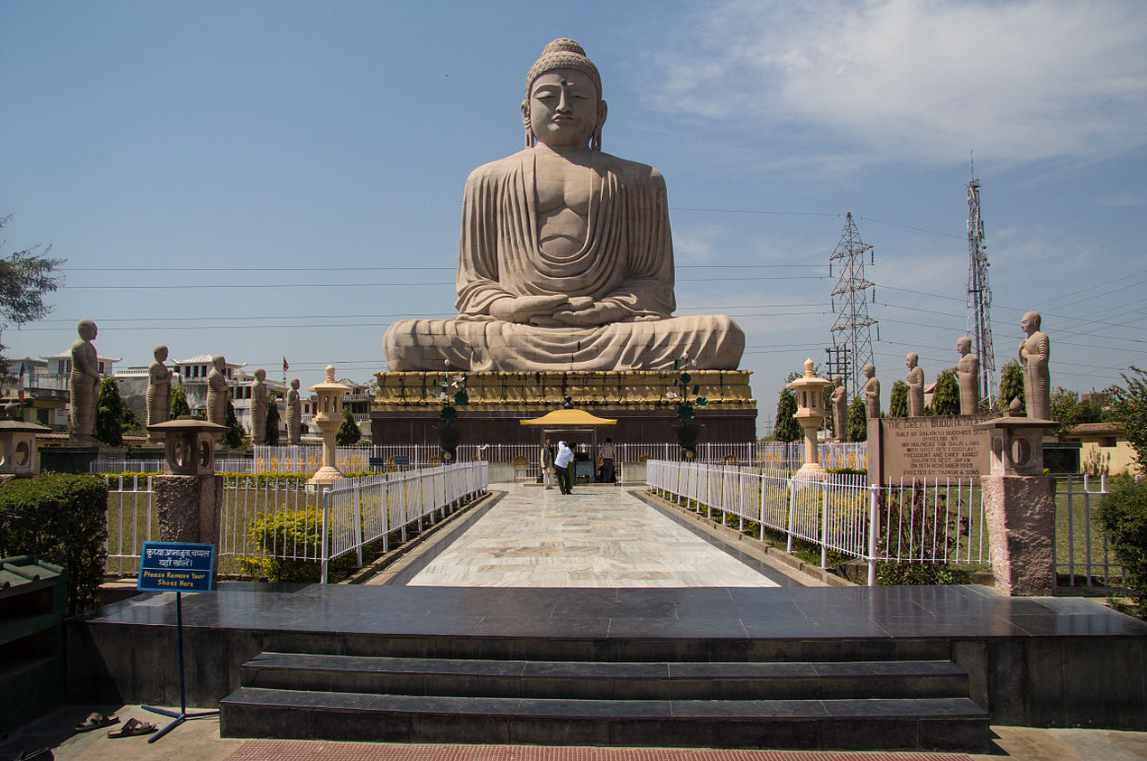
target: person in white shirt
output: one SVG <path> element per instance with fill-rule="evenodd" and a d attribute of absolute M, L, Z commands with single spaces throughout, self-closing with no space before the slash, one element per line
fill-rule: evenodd
<path fill-rule="evenodd" d="M 559 441 L 558 446 L 558 451 L 554 461 L 555 468 L 558 478 L 559 486 L 563 494 L 572 494 L 573 474 L 570 466 L 574 458 L 574 454 L 564 441 Z"/>

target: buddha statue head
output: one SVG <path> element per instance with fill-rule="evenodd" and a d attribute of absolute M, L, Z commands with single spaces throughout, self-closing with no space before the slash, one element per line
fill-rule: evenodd
<path fill-rule="evenodd" d="M 607 104 L 602 98 L 601 78 L 596 67 L 579 44 L 569 38 L 559 38 L 549 43 L 527 73 L 525 98 L 522 104 L 522 114 L 527 148 L 533 147 L 536 141 L 555 148 L 582 149 L 588 145 L 593 150 L 601 149 L 601 132 L 607 116 Z"/>

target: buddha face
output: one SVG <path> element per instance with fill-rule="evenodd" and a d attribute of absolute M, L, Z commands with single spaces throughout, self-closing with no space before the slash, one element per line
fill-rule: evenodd
<path fill-rule="evenodd" d="M 585 147 L 589 142 L 595 130 L 605 120 L 605 102 L 601 101 L 595 85 L 588 75 L 573 69 L 556 69 L 544 73 L 535 80 L 528 101 L 523 103 L 523 117 L 539 142 L 551 147 Z"/>
<path fill-rule="evenodd" d="M 1021 329 L 1029 336 L 1040 329 L 1041 318 L 1039 314 L 1035 312 L 1029 312 L 1024 314 L 1021 320 Z"/>

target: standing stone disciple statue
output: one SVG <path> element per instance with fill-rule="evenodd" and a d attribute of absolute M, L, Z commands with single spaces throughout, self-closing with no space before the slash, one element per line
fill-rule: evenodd
<path fill-rule="evenodd" d="M 265 442 L 266 432 L 267 404 L 267 388 L 265 383 L 266 373 L 265 368 L 256 368 L 254 372 L 254 380 L 251 385 L 250 406 L 251 432 L 251 441 L 256 445 L 261 445 Z"/>
<path fill-rule="evenodd" d="M 880 416 L 880 385 L 879 381 L 875 376 L 875 366 L 872 364 L 867 364 L 863 370 L 864 374 L 868 379 L 864 388 L 866 416 L 867 419 L 878 419 Z"/>
<path fill-rule="evenodd" d="M 154 359 L 150 364 L 148 370 L 148 384 L 146 392 L 147 416 L 147 425 L 150 426 L 169 421 L 170 414 L 173 371 L 164 364 L 169 354 L 168 348 L 164 345 L 156 345 L 153 350 Z"/>
<path fill-rule="evenodd" d="M 922 368 L 918 367 L 918 355 L 914 353 L 909 353 L 906 358 L 906 364 L 908 371 L 906 382 L 908 389 L 907 404 L 909 417 L 925 416 L 924 389 L 924 374 Z"/>
<path fill-rule="evenodd" d="M 1023 370 L 1026 411 L 1026 416 L 1031 418 L 1050 420 L 1050 383 L 1049 362 L 1050 350 L 1048 336 L 1040 330 L 1042 319 L 1038 312 L 1028 312 L 1022 317 L 1021 327 L 1028 337 L 1020 344 L 1018 355 Z"/>
<path fill-rule="evenodd" d="M 957 350 L 961 356 L 957 369 L 960 398 L 961 415 L 971 415 L 979 413 L 979 359 L 977 355 L 971 353 L 971 339 L 965 335 L 957 340 Z"/>
<path fill-rule="evenodd" d="M 848 407 L 847 392 L 844 386 L 843 376 L 838 374 L 833 376 L 835 386 L 831 395 L 833 418 L 834 438 L 841 442 L 847 441 L 847 413 Z"/>
<path fill-rule="evenodd" d="M 391 371 L 436 371 L 447 361 L 471 372 L 669 370 L 683 353 L 696 359 L 698 369 L 737 369 L 744 347 L 744 333 L 726 316 L 675 316 L 674 270 L 666 185 L 657 169 L 601 152 L 602 129 L 607 115 L 600 75 L 579 44 L 563 37 L 548 44 L 528 72 L 522 112 L 527 148 L 506 158 L 479 167 L 468 178 L 464 193 L 457 284 L 457 319 L 398 320 L 387 330 L 383 344 Z"/>
<path fill-rule="evenodd" d="M 287 439 L 289 445 L 299 445 L 301 438 L 301 405 L 299 391 L 301 381 L 297 378 L 293 378 L 290 382 L 290 388 L 287 393 L 286 402 L 286 417 Z"/>
<path fill-rule="evenodd" d="M 88 319 L 83 319 L 77 324 L 78 338 L 71 347 L 72 368 L 69 382 L 71 437 L 83 442 L 94 443 L 93 435 L 100 377 L 97 351 L 91 342 L 96 338 L 98 331 L 94 322 Z"/>
<path fill-rule="evenodd" d="M 208 373 L 207 406 L 208 421 L 220 425 L 226 425 L 227 381 L 225 373 L 226 363 L 223 355 L 213 355 L 212 360 L 212 370 Z"/>

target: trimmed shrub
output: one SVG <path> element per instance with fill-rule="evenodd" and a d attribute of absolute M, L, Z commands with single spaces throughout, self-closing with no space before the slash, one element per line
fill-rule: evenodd
<path fill-rule="evenodd" d="M 312 507 L 302 511 L 292 511 L 282 510 L 259 518 L 252 522 L 249 534 L 249 540 L 253 546 L 262 548 L 268 553 L 266 557 L 240 558 L 240 565 L 244 573 L 257 579 L 264 576 L 271 582 L 319 582 L 321 574 L 321 564 L 315 559 L 301 560 L 286 556 L 318 557 L 322 527 L 321 516 L 318 510 Z"/>
<path fill-rule="evenodd" d="M 1115 557 L 1123 564 L 1126 572 L 1125 586 L 1131 590 L 1138 603 L 1133 609 L 1125 611 L 1147 619 L 1147 481 L 1137 482 L 1127 475 L 1120 475 L 1109 481 L 1108 492 L 1101 500 L 1097 513 L 1097 520 L 1108 539 Z"/>
<path fill-rule="evenodd" d="M 106 554 L 105 543 L 107 536 L 107 487 L 100 478 L 88 475 L 56 474 L 30 479 L 15 479 L 0 487 L 0 557 L 30 554 L 66 568 L 68 613 L 75 614 L 94 607 L 98 587 L 103 577 Z"/>

